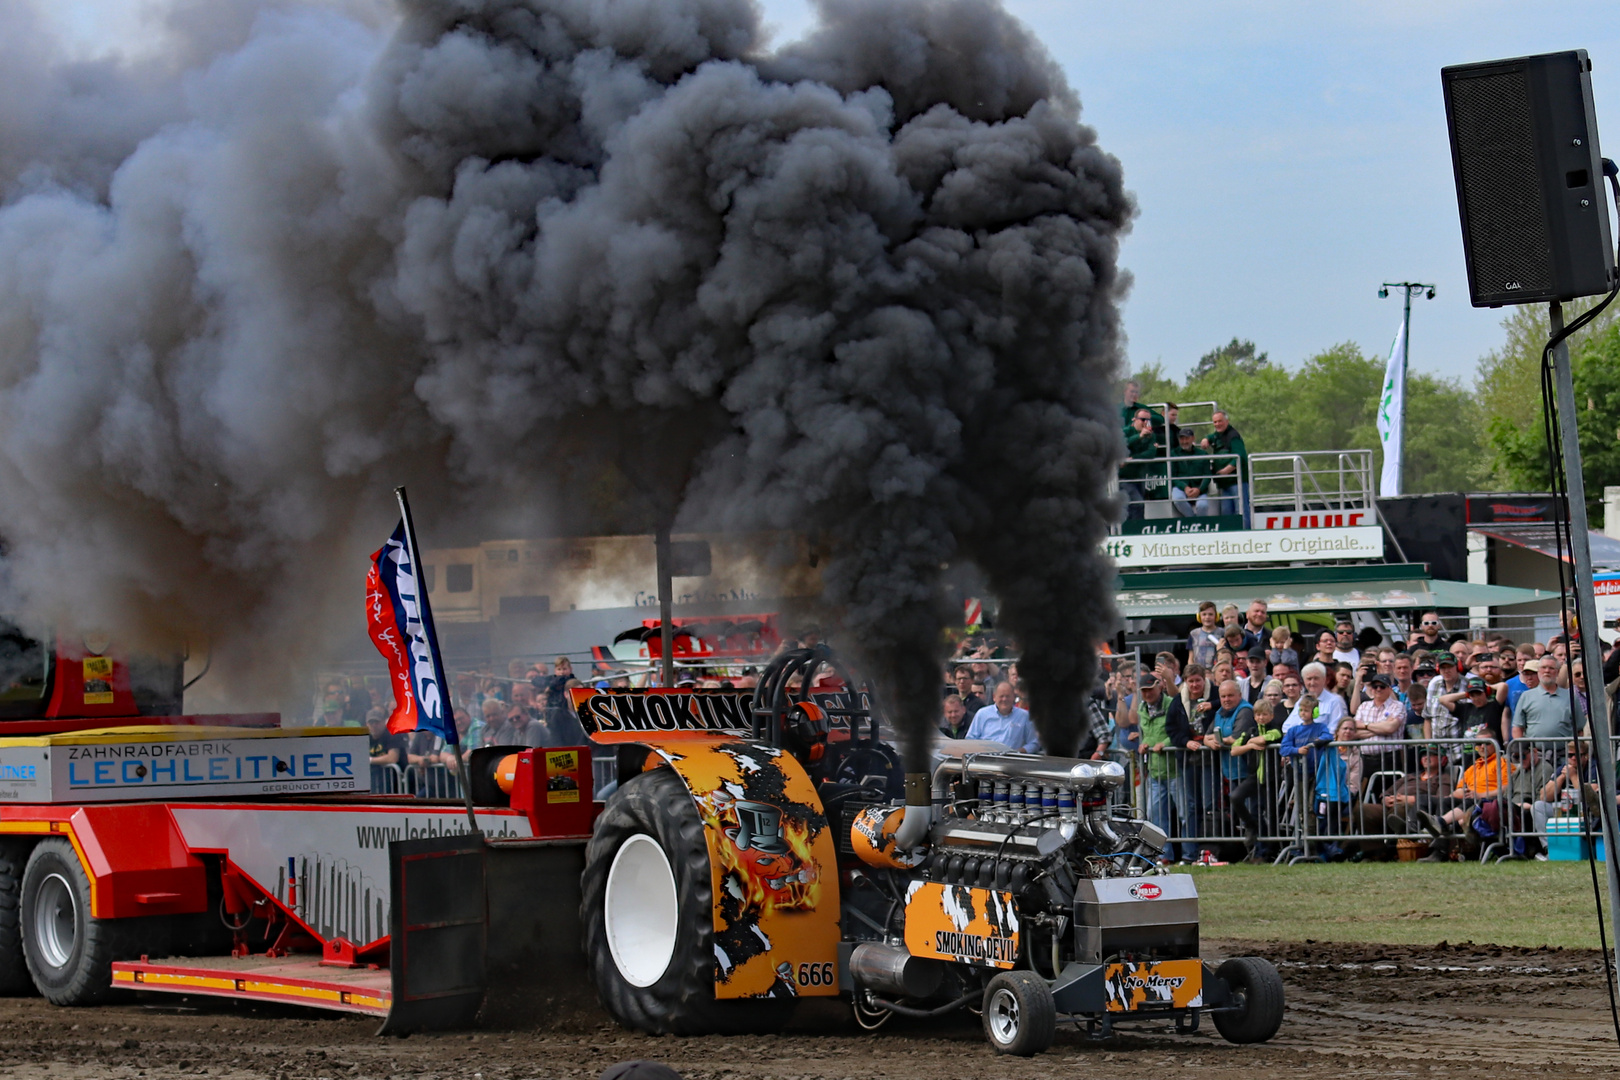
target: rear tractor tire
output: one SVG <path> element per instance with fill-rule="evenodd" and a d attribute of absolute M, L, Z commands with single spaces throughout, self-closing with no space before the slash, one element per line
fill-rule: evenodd
<path fill-rule="evenodd" d="M 1242 1007 L 1236 1010 L 1212 1012 L 1211 1018 L 1217 1030 L 1224 1039 L 1235 1044 L 1250 1044 L 1268 1041 L 1279 1030 L 1284 1014 L 1284 985 L 1276 968 L 1267 960 L 1256 957 L 1234 957 L 1222 962 L 1215 975 L 1226 982 L 1235 996 L 1242 996 Z"/>
<path fill-rule="evenodd" d="M 795 999 L 716 1000 L 711 868 L 703 823 L 684 783 L 671 768 L 658 768 L 627 780 L 609 797 L 587 848 L 581 908 L 587 962 L 604 1008 L 622 1025 L 645 1033 L 687 1035 L 770 1032 L 781 1028 L 791 1016 Z"/>
<path fill-rule="evenodd" d="M 1004 971 L 992 978 L 986 988 L 983 1000 L 982 1022 L 987 1041 L 996 1053 L 1029 1057 L 1049 1049 L 1055 1036 L 1056 1006 L 1048 983 L 1031 970 Z"/>
<path fill-rule="evenodd" d="M 14 995 L 30 993 L 33 989 L 23 952 L 21 930 L 21 907 L 22 881 L 28 857 L 28 842 L 0 837 L 0 995 Z"/>
<path fill-rule="evenodd" d="M 21 883 L 20 930 L 27 970 L 40 993 L 54 1004 L 71 1006 L 97 1003 L 114 997 L 109 966 L 114 960 L 135 959 L 145 950 L 157 955 L 162 951 L 154 933 L 158 920 L 142 918 L 100 919 L 90 914 L 90 883 L 71 844 L 62 837 L 41 839 L 27 860 Z"/>

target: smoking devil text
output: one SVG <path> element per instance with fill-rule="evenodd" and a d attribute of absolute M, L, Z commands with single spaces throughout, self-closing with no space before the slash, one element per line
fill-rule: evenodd
<path fill-rule="evenodd" d="M 580 720 L 588 729 L 601 733 L 628 731 L 638 732 L 679 731 L 747 732 L 752 725 L 746 702 L 751 695 L 744 693 L 681 694 L 600 694 L 586 699 L 579 707 Z"/>
<path fill-rule="evenodd" d="M 994 936 L 986 936 L 950 931 L 937 931 L 935 935 L 935 949 L 939 953 L 965 959 L 993 962 L 1007 962 L 1015 960 L 1017 955 L 1017 939 Z"/>

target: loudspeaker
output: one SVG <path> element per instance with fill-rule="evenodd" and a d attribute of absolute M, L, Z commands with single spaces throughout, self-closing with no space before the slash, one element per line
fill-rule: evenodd
<path fill-rule="evenodd" d="M 1441 72 L 1472 303 L 1476 308 L 1569 299 L 1608 292 L 1615 282 L 1615 253 L 1610 230 L 1587 53 L 1580 50 L 1443 68 Z"/>
<path fill-rule="evenodd" d="M 1465 496 L 1461 494 L 1429 494 L 1377 499 L 1378 508 L 1408 561 L 1427 563 L 1433 578 L 1455 581 L 1467 581 L 1467 557 L 1465 515 Z"/>

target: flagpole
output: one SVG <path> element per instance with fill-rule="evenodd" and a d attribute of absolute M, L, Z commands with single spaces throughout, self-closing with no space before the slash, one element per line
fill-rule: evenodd
<path fill-rule="evenodd" d="M 457 775 L 470 828 L 474 832 L 478 832 L 467 764 L 463 759 L 451 696 L 451 688 L 447 679 L 432 619 L 425 576 L 405 488 L 401 486 L 395 489 L 405 534 L 407 549 L 417 583 L 419 613 L 429 647 L 434 674 L 440 688 L 442 705 L 447 722 L 449 741 L 457 761 Z"/>
<path fill-rule="evenodd" d="M 1403 323 L 1400 338 L 1402 357 L 1400 376 L 1400 415 L 1391 421 L 1401 429 L 1398 439 L 1390 440 L 1398 442 L 1401 448 L 1401 458 L 1396 464 L 1395 484 L 1397 491 L 1393 494 L 1404 494 L 1404 414 L 1406 401 L 1407 377 L 1410 366 L 1410 328 L 1411 302 L 1414 293 L 1422 293 L 1431 301 L 1435 296 L 1435 286 L 1431 283 L 1403 282 L 1384 282 L 1378 292 L 1379 298 L 1388 298 L 1390 288 L 1401 289 L 1404 295 Z"/>

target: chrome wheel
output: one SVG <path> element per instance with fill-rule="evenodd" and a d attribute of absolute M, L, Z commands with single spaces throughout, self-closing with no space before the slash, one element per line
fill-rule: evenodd
<path fill-rule="evenodd" d="M 67 966 L 71 960 L 77 943 L 80 921 L 73 890 L 69 882 L 60 873 L 51 873 L 40 884 L 34 905 L 33 940 L 41 959 L 50 967 L 59 969 Z"/>
<path fill-rule="evenodd" d="M 1008 989 L 998 988 L 992 995 L 985 1009 L 985 1018 L 988 1028 L 996 1042 L 1008 1046 L 1017 1038 L 1019 1027 L 1019 1007 L 1015 995 Z"/>

